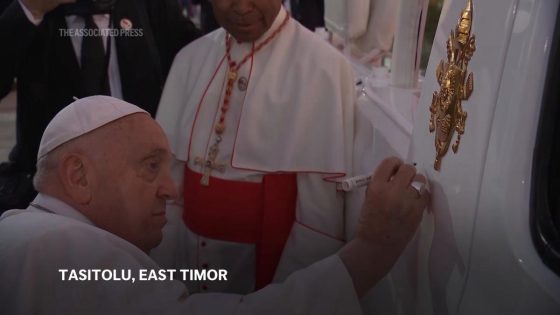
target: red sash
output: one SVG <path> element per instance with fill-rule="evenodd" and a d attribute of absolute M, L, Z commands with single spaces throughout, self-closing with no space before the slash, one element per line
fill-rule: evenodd
<path fill-rule="evenodd" d="M 225 180 L 211 177 L 209 186 L 200 185 L 201 174 L 192 171 L 185 166 L 184 187 L 184 208 L 183 219 L 188 228 L 200 235 L 214 239 L 234 242 L 256 244 L 256 291 L 271 282 L 287 239 L 295 219 L 295 210 L 297 191 L 296 174 L 276 174 L 264 175 L 262 183 Z"/>

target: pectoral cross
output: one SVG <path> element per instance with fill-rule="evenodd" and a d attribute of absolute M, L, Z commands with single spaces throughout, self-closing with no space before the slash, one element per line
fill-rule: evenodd
<path fill-rule="evenodd" d="M 223 173 L 225 170 L 225 164 L 216 163 L 216 159 L 219 149 L 219 145 L 222 140 L 222 136 L 225 130 L 225 118 L 230 106 L 230 99 L 233 92 L 233 86 L 238 75 L 237 70 L 238 72 L 239 67 L 236 63 L 230 60 L 229 53 L 229 47 L 227 53 L 229 62 L 229 68 L 227 74 L 227 81 L 224 99 L 220 112 L 221 112 L 218 122 L 216 122 L 214 126 L 215 140 L 214 144 L 209 149 L 207 159 L 200 157 L 196 157 L 194 163 L 197 165 L 202 166 L 203 170 L 203 175 L 200 182 L 202 186 L 209 186 L 209 179 L 212 171 L 216 170 Z M 246 61 L 245 59 L 242 63 Z"/>
<path fill-rule="evenodd" d="M 220 136 L 218 141 L 211 146 L 208 154 L 208 158 L 206 160 L 200 157 L 196 157 L 194 163 L 203 167 L 203 176 L 201 179 L 200 184 L 204 186 L 209 186 L 209 179 L 212 171 L 214 170 L 218 171 L 222 173 L 225 171 L 225 164 L 215 162 L 218 152 L 218 143 L 222 140 Z"/>

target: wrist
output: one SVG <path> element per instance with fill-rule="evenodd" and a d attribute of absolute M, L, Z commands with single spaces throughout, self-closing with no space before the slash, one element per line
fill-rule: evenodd
<path fill-rule="evenodd" d="M 360 297 L 387 274 L 394 263 L 393 255 L 384 252 L 372 242 L 360 239 L 353 239 L 342 248 L 338 254 L 353 281 L 356 292 Z"/>
<path fill-rule="evenodd" d="M 372 227 L 366 228 L 361 228 L 359 227 L 354 240 L 361 242 L 365 246 L 367 245 L 378 250 L 385 251 L 397 250 L 403 247 L 403 244 L 407 244 L 406 236 L 398 231 L 394 231 L 383 227 L 379 228 Z"/>

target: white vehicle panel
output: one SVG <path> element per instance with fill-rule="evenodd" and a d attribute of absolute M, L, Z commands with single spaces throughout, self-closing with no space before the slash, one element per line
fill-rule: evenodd
<path fill-rule="evenodd" d="M 457 314 L 467 275 L 472 236 L 488 147 L 494 112 L 517 5 L 517 0 L 489 1 L 478 1 L 474 1 L 472 33 L 476 38 L 476 50 L 467 70 L 474 73 L 474 90 L 469 99 L 462 102 L 463 110 L 468 113 L 464 135 L 456 155 L 451 150 L 443 157 L 440 171 L 436 171 L 433 166 L 436 156 L 434 144 L 435 133 L 430 133 L 428 126 L 433 92 L 441 89 L 435 77 L 436 67 L 440 61 L 447 59 L 446 41 L 451 31 L 455 29 L 459 17 L 468 1 L 452 1 L 441 16 L 433 46 L 419 104 L 417 110 L 410 154 L 411 160 L 417 163 L 419 170 L 424 171 L 430 181 L 432 193 L 432 213 L 426 216 L 418 235 L 418 257 L 411 249 L 402 263 L 407 264 L 407 271 L 416 268 L 417 276 L 410 275 L 408 284 L 402 286 L 414 295 L 406 299 L 416 306 L 416 312 L 420 314 Z M 411 278 L 418 282 L 415 291 L 410 282 Z"/>
<path fill-rule="evenodd" d="M 552 38 L 558 7 L 558 1 L 520 0 L 516 9 L 516 16 L 500 89 L 491 135 L 475 228 L 468 282 L 460 309 L 462 314 L 560 314 L 560 278 L 543 264 L 532 241 L 529 220 L 530 213 L 532 153 L 534 148 Z"/>
<path fill-rule="evenodd" d="M 440 90 L 435 70 L 441 60 L 447 61 L 447 38 L 456 25 L 467 0 L 448 0 L 443 8 L 422 87 L 419 103 L 415 103 L 416 92 L 396 89 L 374 75 L 367 76 L 358 101 L 356 130 L 358 134 L 354 167 L 357 172 L 367 174 L 373 166 L 389 155 L 404 157 L 408 151 L 407 161 L 417 163 L 417 169 L 429 179 L 432 196 L 431 212 L 426 213 L 417 234 L 391 272 L 363 300 L 364 312 L 371 314 L 560 314 L 560 276 L 543 263 L 532 239 L 530 219 L 532 203 L 533 158 L 550 56 L 556 29 L 560 0 L 473 0 L 474 9 L 471 34 L 476 37 L 476 49 L 467 69 L 474 74 L 474 90 L 468 99 L 462 101 L 462 109 L 468 113 L 464 132 L 457 154 L 450 149 L 442 160 L 440 171 L 433 169 L 436 156 L 435 133 L 429 133 L 430 109 L 433 93 Z M 348 231 L 354 231 L 358 211 L 348 214 Z M 363 189 L 352 192 L 358 206 L 363 199 Z M 402 147 L 410 142 L 409 150 Z M 455 132 L 452 143 L 458 138 Z"/>

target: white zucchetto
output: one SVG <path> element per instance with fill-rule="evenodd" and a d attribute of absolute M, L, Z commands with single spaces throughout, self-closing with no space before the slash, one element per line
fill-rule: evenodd
<path fill-rule="evenodd" d="M 150 115 L 145 111 L 135 105 L 109 96 L 99 95 L 82 98 L 75 101 L 64 108 L 53 118 L 44 131 L 40 144 L 38 152 L 38 159 L 65 143 L 123 117 L 136 113 L 144 113 Z"/>

